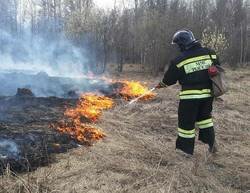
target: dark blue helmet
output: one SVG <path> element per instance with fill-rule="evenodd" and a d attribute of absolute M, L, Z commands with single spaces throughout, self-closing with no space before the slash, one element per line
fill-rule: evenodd
<path fill-rule="evenodd" d="M 174 35 L 172 39 L 172 44 L 177 44 L 181 49 L 182 50 L 186 50 L 190 48 L 199 41 L 197 40 L 196 40 L 192 32 L 193 31 L 187 30 L 178 30 Z"/>

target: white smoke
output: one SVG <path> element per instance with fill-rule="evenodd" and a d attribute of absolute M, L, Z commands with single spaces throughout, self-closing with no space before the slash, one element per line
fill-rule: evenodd
<path fill-rule="evenodd" d="M 0 139 L 0 159 L 18 159 L 20 155 L 19 156 L 20 152 L 20 151 L 17 145 L 14 141 L 5 139 Z"/>
<path fill-rule="evenodd" d="M 38 73 L 42 71 L 46 73 L 51 76 L 58 76 L 71 77 L 80 76 L 87 72 L 86 68 L 88 61 L 84 50 L 76 47 L 62 35 L 57 35 L 60 36 L 53 40 L 47 40 L 41 37 L 32 35 L 30 33 L 26 33 L 20 37 L 15 36 L 0 29 L 0 71 L 22 71 L 34 73 Z"/>

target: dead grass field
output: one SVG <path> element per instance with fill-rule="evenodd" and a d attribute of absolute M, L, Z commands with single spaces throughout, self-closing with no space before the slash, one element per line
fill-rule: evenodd
<path fill-rule="evenodd" d="M 213 114 L 219 151 L 216 156 L 207 155 L 207 147 L 198 141 L 196 143 L 194 159 L 186 159 L 175 153 L 176 126 L 177 128 L 178 85 L 157 91 L 157 96 L 154 100 L 146 102 L 140 102 L 134 105 L 125 107 L 126 102 L 118 101 L 117 106 L 111 110 L 106 111 L 97 125 L 103 129 L 107 136 L 103 141 L 99 141 L 93 147 L 83 147 L 71 150 L 67 153 L 55 155 L 57 162 L 46 167 L 42 167 L 31 173 L 13 175 L 8 170 L 0 180 L 0 193 L 6 193 L 20 192 L 38 193 L 42 192 L 55 193 L 63 192 L 68 193 L 162 193 L 246 193 L 250 191 L 250 74 L 250 68 L 234 71 L 228 70 L 227 76 L 229 80 L 230 91 L 220 100 L 215 101 Z M 152 77 L 142 73 L 126 72 L 120 76 L 115 78 L 145 81 L 149 87 L 155 85 L 162 77 Z"/>

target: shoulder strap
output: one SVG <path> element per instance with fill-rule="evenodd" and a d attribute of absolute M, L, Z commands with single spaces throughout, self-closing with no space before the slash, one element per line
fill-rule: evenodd
<path fill-rule="evenodd" d="M 210 50 L 209 53 L 208 53 L 210 58 L 212 62 L 212 65 L 214 65 L 214 60 L 211 55 Z"/>

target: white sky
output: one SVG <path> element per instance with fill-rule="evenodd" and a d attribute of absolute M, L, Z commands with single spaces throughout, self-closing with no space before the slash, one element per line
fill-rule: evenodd
<path fill-rule="evenodd" d="M 125 7 L 123 6 L 127 7 L 131 7 L 132 5 L 131 6 L 131 1 L 129 0 L 94 0 L 94 2 L 98 7 L 103 8 L 107 8 L 105 9 L 110 8 L 108 9 L 114 8 L 114 5 L 116 1 L 116 6 L 120 6 Z"/>
<path fill-rule="evenodd" d="M 115 0 L 94 0 L 94 2 L 98 7 L 105 8 L 113 8 L 114 6 L 114 4 Z"/>

